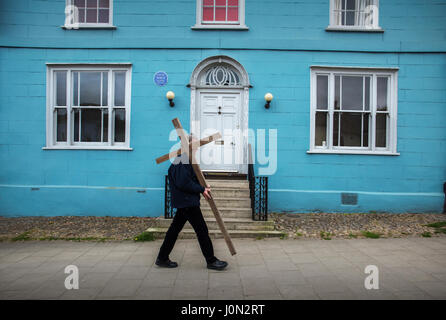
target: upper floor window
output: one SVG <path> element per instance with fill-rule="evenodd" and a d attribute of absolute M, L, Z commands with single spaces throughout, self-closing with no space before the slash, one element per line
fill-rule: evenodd
<path fill-rule="evenodd" d="M 130 117 L 130 92 L 131 66 L 127 65 L 56 65 L 48 65 L 47 102 L 47 148 L 66 149 L 129 149 Z"/>
<path fill-rule="evenodd" d="M 357 31 L 382 31 L 378 24 L 379 10 L 379 0 L 330 0 L 330 24 L 327 30 L 342 30 L 346 31 L 350 30 Z"/>
<path fill-rule="evenodd" d="M 310 153 L 334 153 L 377 154 L 397 154 L 396 148 L 397 110 L 397 71 L 393 69 L 311 67 L 311 135 Z"/>
<path fill-rule="evenodd" d="M 245 0 L 197 0 L 197 12 L 196 14 L 197 18 L 196 25 L 192 28 L 197 29 L 248 29 L 245 25 Z"/>
<path fill-rule="evenodd" d="M 66 5 L 65 14 L 66 12 L 65 28 L 75 29 L 80 28 L 85 28 L 92 27 L 90 28 L 105 27 L 112 27 L 113 13 L 113 0 L 67 0 Z"/>

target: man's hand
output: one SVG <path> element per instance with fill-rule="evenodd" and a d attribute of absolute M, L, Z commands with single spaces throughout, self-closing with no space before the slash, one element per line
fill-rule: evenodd
<path fill-rule="evenodd" d="M 211 196 L 210 191 L 211 191 L 210 187 L 206 187 L 204 192 L 203 193 L 203 197 L 204 195 L 205 199 L 210 200 L 211 198 Z"/>

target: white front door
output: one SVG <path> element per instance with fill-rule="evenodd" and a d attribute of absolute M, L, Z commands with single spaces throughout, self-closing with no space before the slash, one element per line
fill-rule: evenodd
<path fill-rule="evenodd" d="M 200 165 L 203 170 L 212 171 L 227 171 L 238 172 L 240 161 L 240 136 L 239 132 L 240 124 L 240 104 L 241 102 L 240 93 L 236 92 L 227 93 L 213 92 L 199 92 L 200 114 L 200 139 L 216 132 L 220 132 L 223 137 L 219 140 L 209 144 L 200 148 Z"/>

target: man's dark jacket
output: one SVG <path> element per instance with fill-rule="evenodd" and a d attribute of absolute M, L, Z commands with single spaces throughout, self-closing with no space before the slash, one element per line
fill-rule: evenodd
<path fill-rule="evenodd" d="M 204 192 L 205 188 L 200 185 L 191 165 L 188 163 L 182 163 L 181 157 L 177 157 L 168 169 L 168 176 L 172 199 L 172 206 L 175 208 L 180 208 L 191 207 L 200 205 L 200 193 Z"/>

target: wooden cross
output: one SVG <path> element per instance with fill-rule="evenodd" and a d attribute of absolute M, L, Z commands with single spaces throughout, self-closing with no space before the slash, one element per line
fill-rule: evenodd
<path fill-rule="evenodd" d="M 198 141 L 194 141 L 190 144 L 187 136 L 184 131 L 178 118 L 174 118 L 172 122 L 181 141 L 181 149 L 171 152 L 156 159 L 157 164 L 161 163 L 171 158 L 173 158 L 185 153 L 189 156 L 189 160 L 201 186 L 205 187 L 209 187 L 197 162 L 194 154 L 197 148 L 204 145 L 221 138 L 221 134 L 217 133 Z M 231 255 L 235 255 L 236 252 L 231 239 L 229 235 L 211 194 L 210 195 L 210 199 L 205 199 L 207 200 L 214 215 L 217 223 L 223 235 Z"/>

